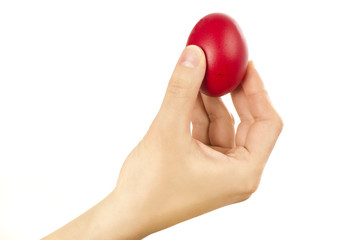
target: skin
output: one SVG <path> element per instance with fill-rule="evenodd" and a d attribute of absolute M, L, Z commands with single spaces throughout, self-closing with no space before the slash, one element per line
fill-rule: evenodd
<path fill-rule="evenodd" d="M 235 133 L 234 120 L 220 98 L 211 98 L 198 92 L 205 73 L 206 60 L 203 52 L 199 47 L 190 45 L 184 50 L 171 77 L 161 108 L 144 137 L 128 156 L 121 169 L 115 189 L 103 200 L 85 213 L 43 239 L 141 239 L 153 233 L 194 217 L 224 206 L 244 201 L 252 195 L 258 187 L 263 170 L 283 126 L 282 120 L 272 105 L 261 79 L 252 62 L 249 62 L 246 75 L 243 82 L 231 94 L 234 106 L 240 118 L 240 122 Z M 192 132 L 189 124 L 192 123 Z"/>

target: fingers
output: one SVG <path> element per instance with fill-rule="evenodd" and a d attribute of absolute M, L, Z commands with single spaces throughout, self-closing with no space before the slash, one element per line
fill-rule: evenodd
<path fill-rule="evenodd" d="M 206 95 L 201 94 L 206 111 L 210 120 L 209 133 L 209 137 L 211 145 L 220 147 L 231 148 L 235 146 L 235 137 L 234 120 L 220 97 L 210 97 Z"/>
<path fill-rule="evenodd" d="M 192 45 L 185 48 L 175 68 L 168 85 L 167 89 L 159 114 L 164 124 L 178 128 L 184 128 L 189 130 L 190 127 L 191 115 L 199 90 L 201 84 L 204 77 L 206 66 L 206 60 L 203 51 L 199 47 Z"/>
<path fill-rule="evenodd" d="M 193 138 L 198 140 L 207 145 L 210 145 L 209 136 L 209 118 L 205 109 L 200 93 L 199 93 L 196 101 L 192 115 L 192 127 L 193 125 L 192 132 L 192 136 Z"/>
<path fill-rule="evenodd" d="M 245 129 L 242 129 L 245 127 L 240 127 L 241 131 L 247 130 L 246 137 L 244 132 L 238 132 L 239 143 L 244 143 L 245 148 L 252 154 L 262 161 L 266 161 L 268 158 L 282 129 L 283 125 L 281 118 L 273 107 L 271 103 L 262 81 L 252 62 L 250 62 L 248 66 L 246 75 L 241 85 L 232 94 L 235 107 L 243 124 L 243 120 L 247 123 Z"/>
<path fill-rule="evenodd" d="M 249 110 L 249 105 L 244 92 L 241 86 L 241 84 L 236 90 L 231 93 L 233 103 L 241 120 L 240 124 L 238 125 L 235 140 L 236 146 L 244 146 L 245 144 L 246 138 L 249 128 L 252 124 L 254 121 L 254 119 Z"/>

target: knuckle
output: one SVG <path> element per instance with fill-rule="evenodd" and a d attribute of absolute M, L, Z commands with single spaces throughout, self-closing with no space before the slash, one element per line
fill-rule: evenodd
<path fill-rule="evenodd" d="M 281 132 L 283 128 L 284 127 L 284 123 L 283 119 L 279 116 L 279 128 Z"/>
<path fill-rule="evenodd" d="M 249 197 L 254 193 L 256 192 L 259 186 L 259 180 L 253 179 L 251 179 L 247 184 L 245 189 L 244 190 L 244 194 Z"/>
<path fill-rule="evenodd" d="M 210 122 L 214 122 L 218 120 L 220 117 L 214 113 L 213 112 L 209 112 L 207 113 L 208 115 L 209 120 L 210 118 Z"/>
<path fill-rule="evenodd" d="M 235 125 L 235 119 L 232 113 L 230 113 L 230 116 L 232 124 Z"/>
<path fill-rule="evenodd" d="M 192 123 L 193 127 L 204 128 L 208 128 L 209 126 L 209 118 L 206 116 L 201 115 L 199 116 L 193 116 L 193 118 Z"/>
<path fill-rule="evenodd" d="M 276 114 L 274 121 L 277 129 L 280 133 L 281 132 L 284 126 L 284 123 L 282 119 L 279 115 L 280 114 Z"/>
<path fill-rule="evenodd" d="M 229 124 L 230 122 L 233 125 L 235 125 L 235 120 L 232 114 L 232 113 L 227 112 L 223 112 L 221 115 L 220 113 L 208 112 L 208 117 L 211 123 L 212 122 L 224 122 Z"/>
<path fill-rule="evenodd" d="M 280 133 L 282 131 L 284 124 L 283 120 L 277 112 L 273 111 L 267 119 L 264 119 L 268 121 L 271 128 L 274 129 Z"/>
<path fill-rule="evenodd" d="M 235 198 L 237 202 L 241 202 L 246 200 L 250 198 L 257 190 L 259 186 L 259 179 L 258 179 L 252 178 L 254 179 L 249 179 L 244 181 L 244 183 L 240 185 L 236 193 L 236 198 Z"/>
<path fill-rule="evenodd" d="M 180 78 L 182 77 L 173 76 L 170 81 L 168 87 L 168 92 L 175 96 L 176 97 L 182 98 L 186 97 L 189 89 L 190 88 L 188 83 L 186 79 Z"/>
<path fill-rule="evenodd" d="M 261 163 L 258 163 L 254 162 L 250 167 L 251 169 L 249 177 L 249 179 L 247 182 L 246 192 L 249 194 L 252 194 L 256 192 L 259 186 L 261 177 L 264 167 Z"/>
<path fill-rule="evenodd" d="M 255 181 L 249 186 L 249 191 L 247 192 L 251 195 L 256 192 L 259 186 L 259 181 Z"/>
<path fill-rule="evenodd" d="M 236 196 L 234 201 L 237 202 L 241 202 L 246 200 L 250 198 L 256 191 L 259 185 L 252 181 L 250 181 L 250 182 L 242 184 L 242 185 L 236 193 Z"/>
<path fill-rule="evenodd" d="M 245 201 L 249 199 L 252 195 L 253 194 L 248 194 L 244 197 L 243 201 Z"/>
<path fill-rule="evenodd" d="M 262 174 L 264 167 L 265 166 L 261 163 L 256 161 L 256 159 L 248 159 L 248 161 L 244 161 L 242 168 L 238 168 L 240 172 L 236 175 L 238 175 L 238 179 L 237 181 L 233 180 L 235 184 L 234 193 L 235 198 L 234 198 L 236 202 L 240 202 L 244 201 L 248 199 L 256 192 L 259 187 Z"/>

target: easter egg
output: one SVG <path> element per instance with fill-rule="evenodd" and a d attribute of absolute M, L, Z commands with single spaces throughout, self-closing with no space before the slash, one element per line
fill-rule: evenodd
<path fill-rule="evenodd" d="M 213 13 L 204 17 L 195 25 L 190 34 L 186 45 L 197 45 L 204 51 L 207 65 L 205 75 L 200 90 L 203 93 L 209 96 L 218 97 L 226 94 L 234 90 L 241 82 L 246 72 L 248 61 L 248 51 L 246 41 L 241 29 L 235 20 L 226 14 L 218 13 Z"/>

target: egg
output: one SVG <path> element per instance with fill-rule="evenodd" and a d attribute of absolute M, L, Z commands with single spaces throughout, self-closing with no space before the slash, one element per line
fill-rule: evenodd
<path fill-rule="evenodd" d="M 204 17 L 195 25 L 190 34 L 186 45 L 197 45 L 204 51 L 206 58 L 206 72 L 201 86 L 200 91 L 208 96 L 217 97 L 224 95 L 234 90 L 241 82 L 246 72 L 248 61 L 248 51 L 246 41 L 241 29 L 235 20 L 226 14 L 218 13 L 212 13 Z"/>

